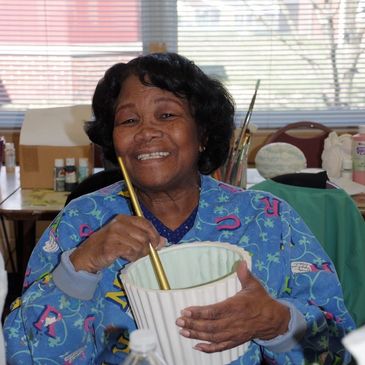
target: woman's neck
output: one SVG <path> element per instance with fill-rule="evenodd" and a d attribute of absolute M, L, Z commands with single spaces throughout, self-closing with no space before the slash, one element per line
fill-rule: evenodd
<path fill-rule="evenodd" d="M 189 216 L 198 204 L 200 195 L 200 184 L 194 184 L 186 187 L 171 191 L 147 193 L 142 191 L 138 191 L 138 195 L 140 200 L 146 208 L 166 226 L 173 230 L 180 226 Z"/>

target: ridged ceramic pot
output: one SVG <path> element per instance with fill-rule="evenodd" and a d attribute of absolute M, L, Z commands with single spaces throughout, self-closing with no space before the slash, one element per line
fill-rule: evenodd
<path fill-rule="evenodd" d="M 242 288 L 235 271 L 238 261 L 246 260 L 249 269 L 251 265 L 251 259 L 248 253 L 241 248 L 230 244 L 211 242 L 195 242 L 172 246 L 159 251 L 159 255 L 167 277 L 171 290 L 160 290 L 148 256 L 142 258 L 135 262 L 130 264 L 121 272 L 120 277 L 125 289 L 135 318 L 139 328 L 149 328 L 156 332 L 159 344 L 159 349 L 168 364 L 179 365 L 200 365 L 204 364 L 215 365 L 229 364 L 240 356 L 246 351 L 248 343 L 232 349 L 211 354 L 207 354 L 193 349 L 194 345 L 200 341 L 185 338 L 179 334 L 179 328 L 175 323 L 182 309 L 194 305 L 207 305 L 222 301 L 238 292 Z"/>

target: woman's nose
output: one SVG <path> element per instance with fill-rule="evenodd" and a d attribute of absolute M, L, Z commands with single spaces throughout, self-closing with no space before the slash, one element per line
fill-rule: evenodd
<path fill-rule="evenodd" d="M 162 130 L 156 126 L 149 124 L 142 124 L 140 128 L 136 134 L 135 137 L 136 142 L 148 142 L 156 138 L 160 138 L 163 134 Z"/>

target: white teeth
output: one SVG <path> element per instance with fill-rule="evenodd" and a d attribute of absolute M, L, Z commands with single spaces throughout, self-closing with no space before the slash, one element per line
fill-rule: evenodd
<path fill-rule="evenodd" d="M 147 153 L 138 155 L 137 158 L 139 160 L 143 160 L 141 161 L 152 159 L 157 159 L 165 157 L 169 155 L 169 153 L 167 152 L 153 152 L 151 153 Z"/>

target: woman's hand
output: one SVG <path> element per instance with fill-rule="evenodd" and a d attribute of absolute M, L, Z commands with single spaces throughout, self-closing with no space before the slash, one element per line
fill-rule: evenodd
<path fill-rule="evenodd" d="M 134 261 L 148 254 L 149 250 L 149 242 L 153 247 L 158 248 L 163 247 L 165 243 L 165 239 L 160 236 L 152 224 L 144 218 L 140 217 L 124 215 L 117 215 L 114 219 L 93 234 L 87 239 L 70 255 L 70 259 L 76 271 L 84 270 L 93 273 L 97 272 L 107 267 L 114 262 L 117 258 L 121 257 L 129 261 Z"/>
<path fill-rule="evenodd" d="M 255 338 L 264 340 L 268 340 L 287 332 L 290 318 L 290 311 L 286 306 L 275 300 L 269 295 L 261 284 L 249 271 L 245 262 L 241 262 L 237 269 L 237 274 L 242 286 L 242 290 L 235 295 L 221 302 L 212 305 L 204 306 L 197 306 L 186 308 L 181 312 L 182 316 L 176 320 L 176 324 L 181 327 L 180 333 L 185 337 L 206 341 L 205 343 L 199 343 L 194 347 L 198 350 L 209 353 L 226 350 L 237 346 Z"/>

